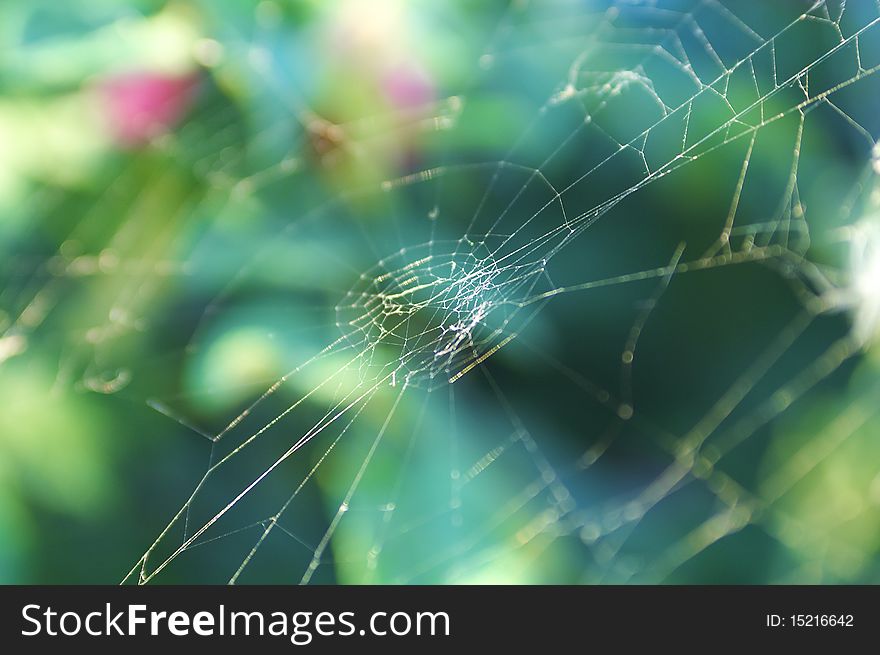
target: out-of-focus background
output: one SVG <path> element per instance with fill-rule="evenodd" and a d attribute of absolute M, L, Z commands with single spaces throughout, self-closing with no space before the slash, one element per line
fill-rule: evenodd
<path fill-rule="evenodd" d="M 159 582 L 554 582 L 823 583 L 880 581 L 880 354 L 880 209 L 876 139 L 880 126 L 880 32 L 872 3 L 528 2 L 332 1 L 4 1 L 0 19 L 0 582 L 59 583 L 152 580 Z M 460 267 L 494 258 L 542 268 L 534 287 L 504 287 L 496 276 L 481 290 L 502 327 L 513 338 L 449 385 L 460 364 L 431 381 L 394 366 L 407 352 L 379 320 L 367 340 L 379 362 L 349 364 L 359 345 L 310 360 L 351 330 L 348 290 L 376 279 L 407 287 L 407 271 L 437 273 L 418 258 L 454 250 Z M 477 302 L 441 328 L 466 333 L 484 318 Z M 361 399 L 351 393 L 378 371 L 395 372 Z M 279 390 L 247 409 L 279 379 Z M 308 442 L 272 465 L 306 434 Z"/>

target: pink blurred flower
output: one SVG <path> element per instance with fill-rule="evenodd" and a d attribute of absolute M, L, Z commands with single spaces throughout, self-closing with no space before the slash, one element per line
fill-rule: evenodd
<path fill-rule="evenodd" d="M 382 83 L 384 93 L 396 108 L 408 108 L 422 106 L 434 100 L 435 94 L 434 85 L 428 74 L 420 67 L 404 64 L 393 68 L 385 74 Z"/>
<path fill-rule="evenodd" d="M 106 119 L 115 141 L 123 147 L 136 147 L 167 131 L 179 122 L 191 105 L 195 94 L 196 75 L 173 76 L 149 72 L 135 72 L 117 76 L 101 82 L 100 89 Z"/>

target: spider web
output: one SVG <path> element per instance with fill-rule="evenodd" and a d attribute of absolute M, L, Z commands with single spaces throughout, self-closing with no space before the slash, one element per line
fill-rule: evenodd
<path fill-rule="evenodd" d="M 475 80 L 459 95 L 389 115 L 332 122 L 284 82 L 283 68 L 252 34 L 218 36 L 228 60 L 243 61 L 270 105 L 284 109 L 247 137 L 248 149 L 230 154 L 239 124 L 233 107 L 210 112 L 158 141 L 166 157 L 204 182 L 204 194 L 181 194 L 177 219 L 187 224 L 182 244 L 162 236 L 131 246 L 164 223 L 125 223 L 103 253 L 132 252 L 132 257 L 93 265 L 131 274 L 107 323 L 85 334 L 94 350 L 80 384 L 91 391 L 127 396 L 204 437 L 207 465 L 183 503 L 125 577 L 126 583 L 175 580 L 319 582 L 642 582 L 748 580 L 758 568 L 735 553 L 738 535 L 792 557 L 772 573 L 775 580 L 843 579 L 866 566 L 863 552 L 831 536 L 833 513 L 813 520 L 804 486 L 843 450 L 857 461 L 873 452 L 858 435 L 874 417 L 877 381 L 868 374 L 843 408 L 811 428 L 806 398 L 867 354 L 877 328 L 876 109 L 880 5 L 873 2 L 616 2 L 510 4 L 474 66 Z M 196 392 L 138 388 L 131 352 L 117 353 L 120 334 L 142 330 L 138 297 L 216 267 L 217 243 L 238 237 L 224 217 L 258 214 L 270 205 L 287 208 L 270 237 L 242 250 L 233 275 L 210 274 L 185 344 L 171 347 L 171 358 L 191 368 L 235 360 Z M 3 339 L 24 338 L 34 312 L 91 259 L 62 255 L 62 282 L 39 279 L 19 290 L 29 301 Z M 478 145 L 487 114 L 506 136 L 499 159 L 485 162 Z M 876 483 L 850 502 L 846 522 L 865 525 L 875 514 Z M 386 166 L 368 163 L 411 141 L 419 144 L 420 161 Z M 343 170 L 331 195 L 312 190 L 309 170 L 329 166 Z M 232 332 L 252 340 L 271 362 L 239 362 L 242 342 L 222 342 Z M 222 409 L 244 402 L 216 427 L 206 427 L 212 402 Z M 694 316 L 691 334 L 669 332 L 681 312 Z M 279 324 L 241 330 L 261 311 Z M 772 431 L 787 419 L 792 426 L 787 437 Z M 565 380 L 558 398 L 541 391 Z M 827 142 L 843 143 L 832 162 Z M 123 172 L 116 192 L 131 193 Z M 78 230 L 102 212 L 92 207 Z M 149 467 L 161 485 L 162 462 Z M 181 320 L 170 306 L 164 320 Z"/>

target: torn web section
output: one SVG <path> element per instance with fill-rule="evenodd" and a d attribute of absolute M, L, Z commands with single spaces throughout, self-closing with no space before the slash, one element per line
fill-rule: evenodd
<path fill-rule="evenodd" d="M 409 406 L 422 378 L 407 375 L 412 358 L 425 352 L 448 361 L 439 380 L 445 388 L 449 376 L 460 370 L 458 356 L 471 363 L 480 343 L 475 331 L 483 317 L 486 299 L 498 298 L 491 273 L 487 275 L 485 246 L 430 237 L 445 229 L 438 222 L 471 215 L 481 195 L 469 197 L 469 210 L 421 188 L 412 178 L 351 194 L 306 216 L 257 253 L 211 307 L 188 350 L 197 360 L 201 351 L 210 352 L 213 337 L 228 332 L 210 324 L 220 321 L 230 330 L 229 312 L 244 322 L 258 316 L 256 307 L 239 299 L 240 291 L 257 286 L 277 299 L 270 306 L 290 306 L 289 322 L 261 339 L 282 344 L 310 326 L 320 326 L 323 298 L 340 331 L 325 350 L 317 345 L 327 330 L 309 336 L 313 349 L 285 347 L 274 353 L 281 363 L 293 362 L 291 370 L 268 383 L 266 394 L 232 415 L 226 426 L 206 433 L 214 437 L 207 473 L 169 528 L 148 551 L 142 581 L 154 579 L 154 574 L 200 575 L 187 562 L 208 560 L 212 548 L 242 547 L 241 566 L 228 574 L 233 581 L 260 574 L 259 561 L 272 561 L 273 554 L 290 539 L 296 551 L 305 547 L 303 562 L 291 557 L 292 567 L 310 580 L 332 575 L 333 533 L 350 522 L 348 507 L 360 499 L 358 488 L 336 487 L 353 479 L 373 479 L 371 460 L 391 462 L 401 453 L 382 444 L 408 432 L 399 416 L 413 418 Z M 510 436 L 502 433 L 478 448 L 482 454 L 472 454 L 462 463 L 448 463 L 449 441 L 440 441 L 444 456 L 419 454 L 420 459 L 437 464 L 433 481 L 417 478 L 428 496 L 436 489 L 451 497 L 442 504 L 459 507 L 461 500 L 443 482 L 457 479 L 463 466 L 481 473 L 496 456 L 485 457 Z M 336 262 L 367 289 L 362 306 L 350 302 L 333 284 L 338 271 L 327 263 Z M 314 517 L 314 489 L 320 488 L 319 470 L 331 471 L 338 457 L 343 471 L 354 465 L 355 476 L 330 476 L 334 483 L 320 491 L 329 520 Z M 402 246 L 402 236 L 416 221 L 404 225 L 401 216 L 419 217 L 426 232 L 415 246 Z M 439 286 L 424 296 L 397 295 L 411 288 L 413 275 Z M 304 308 L 284 295 L 310 292 L 317 315 L 296 315 Z M 357 523 L 380 521 L 382 503 L 366 506 L 367 514 Z M 272 262 L 285 264 L 289 274 L 283 279 L 265 277 Z M 419 176 L 419 182 L 450 183 L 448 174 Z M 370 315 L 372 299 L 386 300 L 378 315 Z M 306 535 L 295 528 L 303 521 L 319 529 Z M 219 390 L 207 388 L 204 395 L 218 399 Z M 516 484 L 514 475 L 498 490 Z M 447 425 L 442 415 L 430 425 Z M 450 271 L 454 260 L 464 273 Z M 362 311 L 368 321 L 356 321 Z M 435 333 L 446 331 L 445 341 Z"/>

